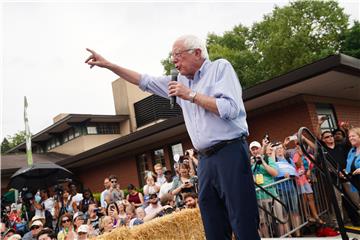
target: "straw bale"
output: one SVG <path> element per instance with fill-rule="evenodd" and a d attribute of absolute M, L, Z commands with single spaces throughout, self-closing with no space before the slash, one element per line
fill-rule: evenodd
<path fill-rule="evenodd" d="M 174 213 L 158 218 L 152 220 L 141 225 L 135 226 L 132 228 L 124 227 L 120 227 L 107 234 L 101 235 L 96 238 L 99 240 L 130 240 L 149 240 L 147 239 L 156 240 L 182 240 L 180 239 L 189 240 L 200 240 L 205 239 L 204 231 L 201 218 L 199 209 L 186 209 L 179 212 Z"/>

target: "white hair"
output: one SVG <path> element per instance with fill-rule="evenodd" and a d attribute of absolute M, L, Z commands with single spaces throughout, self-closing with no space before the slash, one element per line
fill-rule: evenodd
<path fill-rule="evenodd" d="M 205 58 L 203 59 L 208 59 L 209 57 L 206 46 L 205 42 L 196 36 L 194 35 L 184 35 L 180 37 L 175 41 L 183 41 L 184 44 L 186 48 L 191 49 L 200 49 L 201 51 L 201 57 Z"/>

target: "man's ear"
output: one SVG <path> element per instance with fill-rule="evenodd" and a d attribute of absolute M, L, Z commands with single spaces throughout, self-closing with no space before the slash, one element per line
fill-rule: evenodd
<path fill-rule="evenodd" d="M 202 53 L 201 49 L 195 49 L 194 52 L 195 52 L 195 56 L 197 56 L 197 57 L 201 58 L 201 53 Z"/>

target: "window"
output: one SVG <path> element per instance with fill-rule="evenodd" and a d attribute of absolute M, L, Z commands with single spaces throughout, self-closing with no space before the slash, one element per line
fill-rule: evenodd
<path fill-rule="evenodd" d="M 317 104 L 316 107 L 316 111 L 319 118 L 321 117 L 325 117 L 326 119 L 324 122 L 321 126 L 321 131 L 329 130 L 332 131 L 337 128 L 336 119 L 332 105 L 328 104 Z"/>
<path fill-rule="evenodd" d="M 146 157 L 146 154 L 141 154 L 136 157 L 137 168 L 138 172 L 140 186 L 144 186 L 145 184 L 145 179 L 144 181 L 145 175 L 145 171 L 149 170 Z"/>
<path fill-rule="evenodd" d="M 162 164 L 163 167 L 166 166 L 165 161 L 164 154 L 164 150 L 162 149 L 158 149 L 153 152 L 153 157 L 152 161 L 153 165 L 157 164 L 158 163 Z"/>
<path fill-rule="evenodd" d="M 120 134 L 120 128 L 119 124 L 107 123 L 101 123 L 103 124 L 98 124 L 97 128 L 98 134 Z"/>
<path fill-rule="evenodd" d="M 88 126 L 87 129 L 87 133 L 90 134 L 97 134 L 97 130 L 96 126 Z"/>

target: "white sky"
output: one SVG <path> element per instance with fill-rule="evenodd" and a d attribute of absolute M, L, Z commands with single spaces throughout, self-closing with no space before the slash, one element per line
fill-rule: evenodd
<path fill-rule="evenodd" d="M 261 21 L 263 15 L 271 12 L 275 4 L 282 6 L 288 1 L 251 1 L 247 2 L 179 2 L 139 2 L 135 3 L 127 2 L 67 2 L 63 3 L 47 1 L 6 1 L 1 3 L 1 65 L 1 139 L 24 129 L 23 114 L 23 99 L 26 95 L 29 103 L 28 113 L 31 132 L 34 134 L 51 125 L 53 117 L 60 113 L 111 114 L 115 114 L 111 85 L 111 82 L 118 77 L 105 69 L 94 68 L 90 70 L 84 62 L 89 54 L 85 51 L 86 47 L 94 49 L 108 59 L 121 65 L 138 71 L 158 75 L 164 73 L 160 60 L 166 58 L 174 40 L 184 34 L 195 34 L 205 39 L 209 32 L 220 34 L 231 29 L 238 24 L 250 26 L 255 22 Z M 359 1 L 340 1 L 340 5 L 351 18 L 359 20 Z"/>

